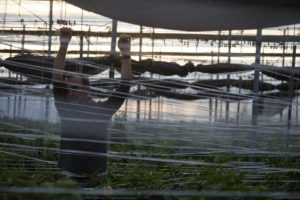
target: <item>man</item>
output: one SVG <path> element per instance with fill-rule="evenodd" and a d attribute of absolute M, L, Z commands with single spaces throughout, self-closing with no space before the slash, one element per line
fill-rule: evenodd
<path fill-rule="evenodd" d="M 60 31 L 60 47 L 56 58 L 54 64 L 53 80 L 55 104 L 61 119 L 61 148 L 59 161 L 59 165 L 62 169 L 64 174 L 76 177 L 80 177 L 84 175 L 97 172 L 102 173 L 106 173 L 107 157 L 107 144 L 107 126 L 112 116 L 122 105 L 130 88 L 126 81 L 131 79 L 132 75 L 130 55 L 130 37 L 127 35 L 122 35 L 118 42 L 118 46 L 122 53 L 121 66 L 121 83 L 119 88 L 104 102 L 94 102 L 89 96 L 89 83 L 88 78 L 81 75 L 69 75 L 65 73 L 65 62 L 68 45 L 71 39 L 72 31 L 68 28 L 62 28 Z"/>

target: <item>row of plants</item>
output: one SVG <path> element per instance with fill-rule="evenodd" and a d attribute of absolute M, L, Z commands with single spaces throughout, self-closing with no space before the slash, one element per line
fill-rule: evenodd
<path fill-rule="evenodd" d="M 219 144 L 223 143 L 219 139 L 212 137 L 199 145 L 198 141 L 188 140 L 183 142 L 182 138 L 188 135 L 190 130 L 187 126 L 177 126 L 171 130 L 155 127 L 151 128 L 136 127 L 134 123 L 124 123 L 124 117 L 114 119 L 111 132 L 112 143 L 110 147 L 113 156 L 109 156 L 108 171 L 107 176 L 98 176 L 94 174 L 87 174 L 87 179 L 83 181 L 62 175 L 61 171 L 55 163 L 58 159 L 59 144 L 58 140 L 40 137 L 42 133 L 13 127 L 8 124 L 0 124 L 0 137 L 1 149 L 0 154 L 1 178 L 0 185 L 2 189 L 0 199 L 92 199 L 97 197 L 90 195 L 84 195 L 77 193 L 67 194 L 69 193 L 53 194 L 50 189 L 57 188 L 65 188 L 71 191 L 78 190 L 85 188 L 108 189 L 110 193 L 114 191 L 123 189 L 137 193 L 129 198 L 143 199 L 175 199 L 179 198 L 186 199 L 199 199 L 200 197 L 161 195 L 154 197 L 150 195 L 138 195 L 140 191 L 148 190 L 171 191 L 235 191 L 238 197 L 239 191 L 276 192 L 300 192 L 300 159 L 297 155 L 293 156 L 263 155 L 250 156 L 243 154 L 237 154 L 226 152 L 206 152 L 210 145 L 205 145 L 205 142 Z M 28 189 L 28 193 L 13 193 L 3 189 L 3 188 L 24 187 Z M 30 193 L 32 188 L 49 188 L 49 192 L 41 194 Z M 274 136 L 269 142 L 274 144 L 269 145 L 273 151 L 275 144 L 283 138 Z M 297 136 L 291 143 L 295 152 L 299 150 Z M 105 195 L 96 198 L 120 198 L 123 196 Z M 169 140 L 161 136 L 170 135 L 173 139 Z M 141 130 L 143 130 L 143 137 L 137 134 Z M 272 197 L 266 197 L 262 195 L 261 199 L 269 199 Z M 27 137 L 28 133 L 37 137 Z M 244 134 L 243 139 L 248 138 L 248 134 Z M 52 164 L 42 161 L 52 161 Z M 235 196 L 228 196 L 229 200 Z M 58 131 L 52 133 L 58 135 Z M 244 141 L 241 139 L 234 142 Z M 258 146 L 265 143 L 258 143 Z M 180 146 L 184 148 L 174 148 Z"/>

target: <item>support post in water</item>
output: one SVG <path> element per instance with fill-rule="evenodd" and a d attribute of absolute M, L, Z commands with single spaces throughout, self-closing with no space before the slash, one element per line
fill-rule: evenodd
<path fill-rule="evenodd" d="M 253 96 L 252 115 L 252 126 L 255 128 L 257 125 L 258 104 L 258 100 L 259 84 L 259 72 L 258 68 L 256 68 L 254 73 L 253 92 Z M 260 66 L 261 49 L 262 33 L 262 29 L 257 29 L 256 48 L 255 66 L 257 67 Z M 255 149 L 256 143 L 256 134 L 254 131 L 251 135 L 250 148 Z"/>
<path fill-rule="evenodd" d="M 155 29 L 153 27 L 152 36 L 151 34 L 152 44 L 152 52 L 151 57 L 153 61 L 154 58 L 154 43 L 155 45 L 154 40 Z M 149 100 L 149 117 L 148 117 L 150 121 L 152 118 L 152 96 Z M 153 74 L 151 72 L 151 79 L 153 78 Z M 150 95 L 151 97 L 152 93 L 150 90 Z"/>
<path fill-rule="evenodd" d="M 217 61 L 218 65 L 220 62 L 220 52 L 221 44 L 221 40 L 220 35 L 221 37 L 221 32 L 219 29 L 218 34 L 218 46 Z M 214 120 L 217 121 L 217 117 L 218 101 L 218 97 L 216 97 L 215 100 L 215 111 L 214 111 L 215 113 Z M 219 74 L 216 75 L 216 80 L 219 80 Z"/>
<path fill-rule="evenodd" d="M 229 30 L 228 39 L 228 61 L 227 61 L 229 65 L 231 62 L 231 44 L 232 36 L 232 32 L 233 31 Z M 227 99 L 226 104 L 226 110 L 225 121 L 228 122 L 229 118 L 229 102 Z M 230 74 L 227 74 L 227 82 L 226 91 L 229 92 L 230 92 Z"/>
<path fill-rule="evenodd" d="M 295 68 L 296 52 L 296 45 L 294 45 L 293 48 L 292 65 L 291 72 L 291 76 L 289 84 L 289 98 L 290 100 L 288 108 L 288 114 L 287 129 L 288 129 L 286 137 L 286 143 L 285 148 L 286 146 L 286 151 L 288 151 L 289 145 L 289 134 L 291 126 L 291 122 L 292 108 L 294 92 L 294 72 Z"/>
<path fill-rule="evenodd" d="M 138 95 L 137 100 L 137 110 L 136 121 L 139 122 L 140 120 L 140 94 L 141 86 L 138 82 L 137 88 L 138 92 L 137 90 Z M 140 26 L 140 34 L 139 49 L 139 61 L 143 60 L 142 59 L 142 38 L 143 28 L 144 27 Z"/>

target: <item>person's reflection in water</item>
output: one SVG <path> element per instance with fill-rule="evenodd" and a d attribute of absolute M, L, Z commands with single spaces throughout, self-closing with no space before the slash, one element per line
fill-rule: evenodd
<path fill-rule="evenodd" d="M 60 31 L 60 47 L 54 65 L 53 81 L 55 104 L 61 118 L 61 149 L 59 161 L 59 167 L 62 168 L 64 174 L 74 177 L 84 177 L 83 175 L 97 172 L 102 173 L 106 173 L 107 159 L 107 143 L 107 127 L 113 114 L 121 107 L 129 91 L 130 87 L 125 80 L 130 80 L 132 76 L 130 54 L 130 37 L 127 35 L 122 35 L 117 43 L 122 53 L 121 68 L 121 83 L 119 88 L 104 102 L 94 102 L 89 96 L 89 83 L 88 78 L 79 75 L 71 76 L 65 74 L 65 59 L 72 32 L 70 28 L 62 28 Z"/>

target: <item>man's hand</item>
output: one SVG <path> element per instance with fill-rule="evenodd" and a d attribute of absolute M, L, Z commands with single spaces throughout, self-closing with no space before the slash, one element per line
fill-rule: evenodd
<path fill-rule="evenodd" d="M 129 35 L 122 34 L 119 39 L 118 44 L 118 46 L 121 52 L 123 57 L 126 57 L 123 59 L 121 59 L 121 79 L 130 80 L 131 80 L 132 76 L 131 61 L 131 59 L 128 59 L 130 58 L 131 38 Z M 127 56 L 128 58 L 126 58 Z"/>
<path fill-rule="evenodd" d="M 72 30 L 73 29 L 64 27 L 60 29 L 60 44 L 64 46 L 67 46 L 69 43 L 71 39 L 72 35 Z"/>
<path fill-rule="evenodd" d="M 131 37 L 129 35 L 123 34 L 122 34 L 119 39 L 118 44 L 118 46 L 123 56 L 130 56 L 131 42 Z"/>

